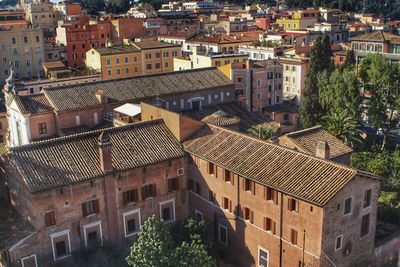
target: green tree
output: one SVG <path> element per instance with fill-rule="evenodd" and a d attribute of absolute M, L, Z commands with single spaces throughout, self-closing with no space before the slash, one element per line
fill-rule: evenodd
<path fill-rule="evenodd" d="M 106 1 L 106 5 L 105 7 L 107 12 L 110 13 L 125 13 L 129 10 L 130 6 L 130 0 L 108 0 Z"/>
<path fill-rule="evenodd" d="M 100 12 L 105 10 L 105 4 L 104 0 L 81 0 L 80 3 L 82 8 L 86 10 L 87 10 L 88 13 L 92 15 L 99 15 Z"/>
<path fill-rule="evenodd" d="M 261 124 L 263 125 L 254 126 L 248 129 L 248 134 L 254 137 L 264 140 L 268 140 L 277 136 L 278 134 L 278 130 L 270 125 L 268 124 Z"/>
<path fill-rule="evenodd" d="M 360 135 L 361 131 L 357 126 L 355 119 L 344 110 L 332 110 L 322 119 L 324 128 L 330 133 L 342 141 L 349 146 L 354 147 L 356 143 L 361 143 Z"/>
<path fill-rule="evenodd" d="M 361 118 L 361 96 L 359 90 L 359 83 L 357 73 L 350 68 L 336 68 L 330 75 L 326 72 L 320 73 L 318 77 L 318 83 L 320 86 L 319 100 L 325 114 L 332 110 L 344 110 L 359 122 Z"/>
<path fill-rule="evenodd" d="M 329 36 L 325 34 L 323 38 L 319 37 L 316 40 L 311 52 L 307 74 L 305 84 L 304 92 L 302 98 L 302 102 L 300 108 L 300 120 L 304 128 L 315 126 L 322 114 L 322 108 L 319 102 L 319 90 L 318 78 L 318 74 L 325 71 L 328 76 L 333 68 L 333 64 L 331 59 L 332 55 Z"/>
<path fill-rule="evenodd" d="M 399 108 L 400 88 L 400 69 L 398 64 L 392 64 L 379 54 L 369 54 L 366 58 L 362 60 L 360 70 L 360 76 L 362 79 L 364 86 L 364 90 L 369 97 L 368 100 L 368 111 L 369 123 L 375 128 L 383 128 L 384 140 L 382 147 L 382 151 L 385 146 L 387 138 L 387 133 L 395 126 L 396 118 L 395 114 Z"/>
<path fill-rule="evenodd" d="M 199 234 L 193 234 L 189 242 L 185 241 L 178 247 L 175 250 L 172 257 L 173 259 L 173 266 L 178 267 L 216 267 L 217 265 L 216 260 L 209 255 L 207 248 L 204 244 Z"/>
<path fill-rule="evenodd" d="M 354 68 L 356 64 L 356 58 L 355 53 L 353 49 L 351 49 L 346 52 L 346 55 L 343 67 L 346 68 L 354 69 Z"/>
<path fill-rule="evenodd" d="M 140 231 L 138 240 L 132 245 L 130 253 L 126 259 L 130 266 L 139 267 L 166 267 L 170 266 L 170 258 L 172 254 L 173 250 L 173 244 L 172 240 L 171 235 L 165 227 L 164 223 L 156 219 L 154 215 L 146 220 Z"/>

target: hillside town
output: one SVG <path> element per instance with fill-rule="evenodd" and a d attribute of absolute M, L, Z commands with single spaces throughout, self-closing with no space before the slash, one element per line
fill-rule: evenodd
<path fill-rule="evenodd" d="M 400 30 L 400 2 L 382 4 L 371 1 L 330 1 L 284 0 L 211 2 L 140 0 L 89 0 L 52 2 L 48 0 L 0 0 L 0 187 L 0 267 L 78 266 L 173 267 L 400 267 Z"/>

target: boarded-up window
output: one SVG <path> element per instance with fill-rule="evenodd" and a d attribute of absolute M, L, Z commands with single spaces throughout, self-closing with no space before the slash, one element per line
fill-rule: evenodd
<path fill-rule="evenodd" d="M 45 223 L 46 227 L 48 227 L 56 225 L 55 211 L 49 211 L 45 213 Z"/>

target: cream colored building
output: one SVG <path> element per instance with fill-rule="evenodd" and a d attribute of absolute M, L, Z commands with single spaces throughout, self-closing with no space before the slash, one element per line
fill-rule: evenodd
<path fill-rule="evenodd" d="M 194 46 L 192 55 L 186 57 L 174 58 L 174 71 L 203 68 L 212 67 L 220 67 L 229 64 L 233 63 L 246 62 L 248 58 L 248 54 L 232 53 L 208 53 L 207 48 L 203 46 L 195 47 Z"/>
<path fill-rule="evenodd" d="M 14 29 L 12 30 L 8 30 L 0 31 L 0 84 L 3 84 L 5 80 L 9 75 L 10 67 L 11 62 L 15 71 L 15 79 L 37 77 L 39 73 L 42 76 L 42 65 L 45 57 L 44 50 L 43 29 Z"/>
<path fill-rule="evenodd" d="M 280 61 L 283 66 L 283 97 L 287 99 L 295 99 L 296 103 L 300 104 L 305 84 L 307 70 L 308 64 L 308 59 L 294 56 L 292 57 L 281 57 Z"/>
<path fill-rule="evenodd" d="M 31 3 L 26 5 L 25 8 L 26 16 L 34 27 L 42 28 L 45 32 L 54 33 L 57 25 L 57 21 L 56 14 L 53 7 L 53 3 L 49 2 L 44 2 L 42 3 Z"/>

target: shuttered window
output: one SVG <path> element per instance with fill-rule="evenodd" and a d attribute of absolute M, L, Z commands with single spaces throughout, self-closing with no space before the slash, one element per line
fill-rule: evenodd
<path fill-rule="evenodd" d="M 288 210 L 293 211 L 294 211 L 298 212 L 299 210 L 299 205 L 298 201 L 297 201 L 294 199 L 293 198 L 289 198 L 288 201 Z"/>
<path fill-rule="evenodd" d="M 48 227 L 56 225 L 55 211 L 49 211 L 45 213 L 45 223 L 46 227 Z"/>
<path fill-rule="evenodd" d="M 243 210 L 243 219 L 249 221 L 251 223 L 255 222 L 254 221 L 254 212 L 250 209 L 246 207 Z"/>
<path fill-rule="evenodd" d="M 137 202 L 138 200 L 138 193 L 137 188 L 136 188 L 123 192 L 123 204 L 124 206 L 130 203 Z"/>
<path fill-rule="evenodd" d="M 293 229 L 291 229 L 291 243 L 295 245 L 297 245 L 298 235 L 297 231 Z"/>
<path fill-rule="evenodd" d="M 84 217 L 93 214 L 98 214 L 99 212 L 99 202 L 96 198 L 95 200 L 91 200 L 86 202 L 82 204 L 82 212 Z"/>
<path fill-rule="evenodd" d="M 156 195 L 156 184 L 148 184 L 150 185 L 143 186 L 142 189 L 142 200 L 144 200 L 151 197 L 155 197 Z"/>

